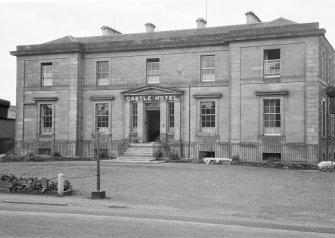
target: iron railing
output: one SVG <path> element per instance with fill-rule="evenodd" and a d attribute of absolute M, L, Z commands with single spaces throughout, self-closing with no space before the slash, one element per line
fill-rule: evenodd
<path fill-rule="evenodd" d="M 153 145 L 153 155 L 158 156 L 167 157 L 171 156 L 182 158 L 191 158 L 196 160 L 200 160 L 204 154 L 211 155 L 217 158 L 228 158 L 237 157 L 242 161 L 247 161 L 252 162 L 261 161 L 270 157 L 280 157 L 281 161 L 295 162 L 316 163 L 321 159 L 320 153 L 322 148 L 317 145 L 295 144 L 270 144 L 236 143 L 168 143 L 157 140 Z M 35 155 L 46 154 L 62 156 L 70 156 L 91 157 L 95 156 L 97 145 L 95 141 L 85 141 L 77 142 L 65 141 L 43 142 L 32 141 L 34 142 L 11 142 L 12 149 L 6 152 L 14 153 L 18 155 L 24 155 L 31 154 Z M 107 157 L 116 157 L 123 154 L 130 144 L 129 137 L 121 141 L 105 142 L 100 142 L 100 152 Z M 329 147 L 330 160 L 335 159 L 331 156 L 335 156 L 335 147 Z"/>

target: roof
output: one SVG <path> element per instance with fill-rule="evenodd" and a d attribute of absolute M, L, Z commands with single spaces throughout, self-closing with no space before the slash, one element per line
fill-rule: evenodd
<path fill-rule="evenodd" d="M 298 24 L 294 22 L 283 18 L 279 18 L 269 22 L 265 22 L 250 24 L 245 24 L 225 26 L 213 27 L 209 27 L 197 29 L 187 29 L 168 31 L 160 31 L 149 33 L 143 33 L 121 34 L 109 36 L 101 36 L 79 37 L 75 38 L 71 36 L 64 37 L 44 44 L 53 43 L 58 43 L 57 41 L 69 42 L 73 42 L 67 38 L 71 37 L 77 41 L 75 42 L 86 43 L 108 42 L 115 41 L 137 40 L 152 39 L 167 38 L 178 37 L 182 37 L 192 35 L 220 34 L 228 33 L 232 30 L 237 30 L 246 29 L 267 27 L 284 25 L 291 24 Z"/>
<path fill-rule="evenodd" d="M 325 30 L 319 28 L 318 23 L 308 23 L 300 24 L 284 18 L 279 18 L 272 21 L 249 24 L 232 25 L 228 26 L 211 27 L 166 31 L 159 31 L 147 33 L 119 34 L 108 36 L 101 36 L 79 37 L 67 36 L 38 45 L 17 46 L 17 51 L 12 51 L 11 55 L 20 55 L 67 52 L 89 52 L 110 51 L 141 50 L 157 48 L 180 47 L 187 47 L 209 45 L 217 45 L 235 41 L 262 38 L 284 37 L 301 35 L 324 34 Z"/>

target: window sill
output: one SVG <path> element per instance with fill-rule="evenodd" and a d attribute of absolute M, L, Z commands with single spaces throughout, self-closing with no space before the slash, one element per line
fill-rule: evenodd
<path fill-rule="evenodd" d="M 266 78 L 264 79 L 269 78 L 279 78 L 282 76 L 279 74 L 277 75 L 269 75 L 267 76 L 263 75 L 263 78 Z"/>
<path fill-rule="evenodd" d="M 219 136 L 215 133 L 217 132 L 198 132 L 197 135 L 199 137 L 214 137 Z"/>
<path fill-rule="evenodd" d="M 107 136 L 111 137 L 112 135 L 112 133 L 99 133 L 100 137 L 107 137 Z M 98 133 L 96 132 L 92 132 L 91 135 L 93 137 L 97 137 L 98 135 Z"/>
<path fill-rule="evenodd" d="M 281 76 L 264 76 L 263 78 L 263 82 L 268 83 L 277 83 L 281 82 Z"/>
<path fill-rule="evenodd" d="M 44 134 L 39 134 L 39 137 L 42 138 L 48 138 L 53 136 L 53 133 L 42 133 Z"/>
<path fill-rule="evenodd" d="M 283 135 L 261 135 L 259 137 L 258 136 L 259 142 L 271 144 L 274 143 L 272 144 L 281 143 L 285 143 L 286 139 L 287 138 Z"/>

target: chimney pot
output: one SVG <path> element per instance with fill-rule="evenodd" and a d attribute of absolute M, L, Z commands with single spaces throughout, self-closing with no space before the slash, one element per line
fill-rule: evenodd
<path fill-rule="evenodd" d="M 108 26 L 102 26 L 101 28 L 102 32 L 102 36 L 109 36 L 113 35 L 122 34 L 122 33 Z"/>
<path fill-rule="evenodd" d="M 251 11 L 249 11 L 245 13 L 246 17 L 246 24 L 260 23 L 262 21 Z"/>
<path fill-rule="evenodd" d="M 157 27 L 153 24 L 151 23 L 147 23 L 145 24 L 146 30 L 147 33 L 154 32 L 155 31 L 155 27 Z"/>
<path fill-rule="evenodd" d="M 197 20 L 196 18 L 197 28 L 205 28 L 207 23 L 207 21 L 206 20 L 202 18 L 198 18 Z"/>

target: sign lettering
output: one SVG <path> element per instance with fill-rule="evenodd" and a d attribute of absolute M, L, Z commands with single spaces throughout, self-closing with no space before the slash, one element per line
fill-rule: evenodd
<path fill-rule="evenodd" d="M 125 96 L 125 101 L 130 102 L 137 102 L 141 101 L 145 102 L 150 101 L 179 101 L 180 99 L 180 95 L 147 95 L 143 96 L 137 95 L 133 95 L 135 96 Z"/>

